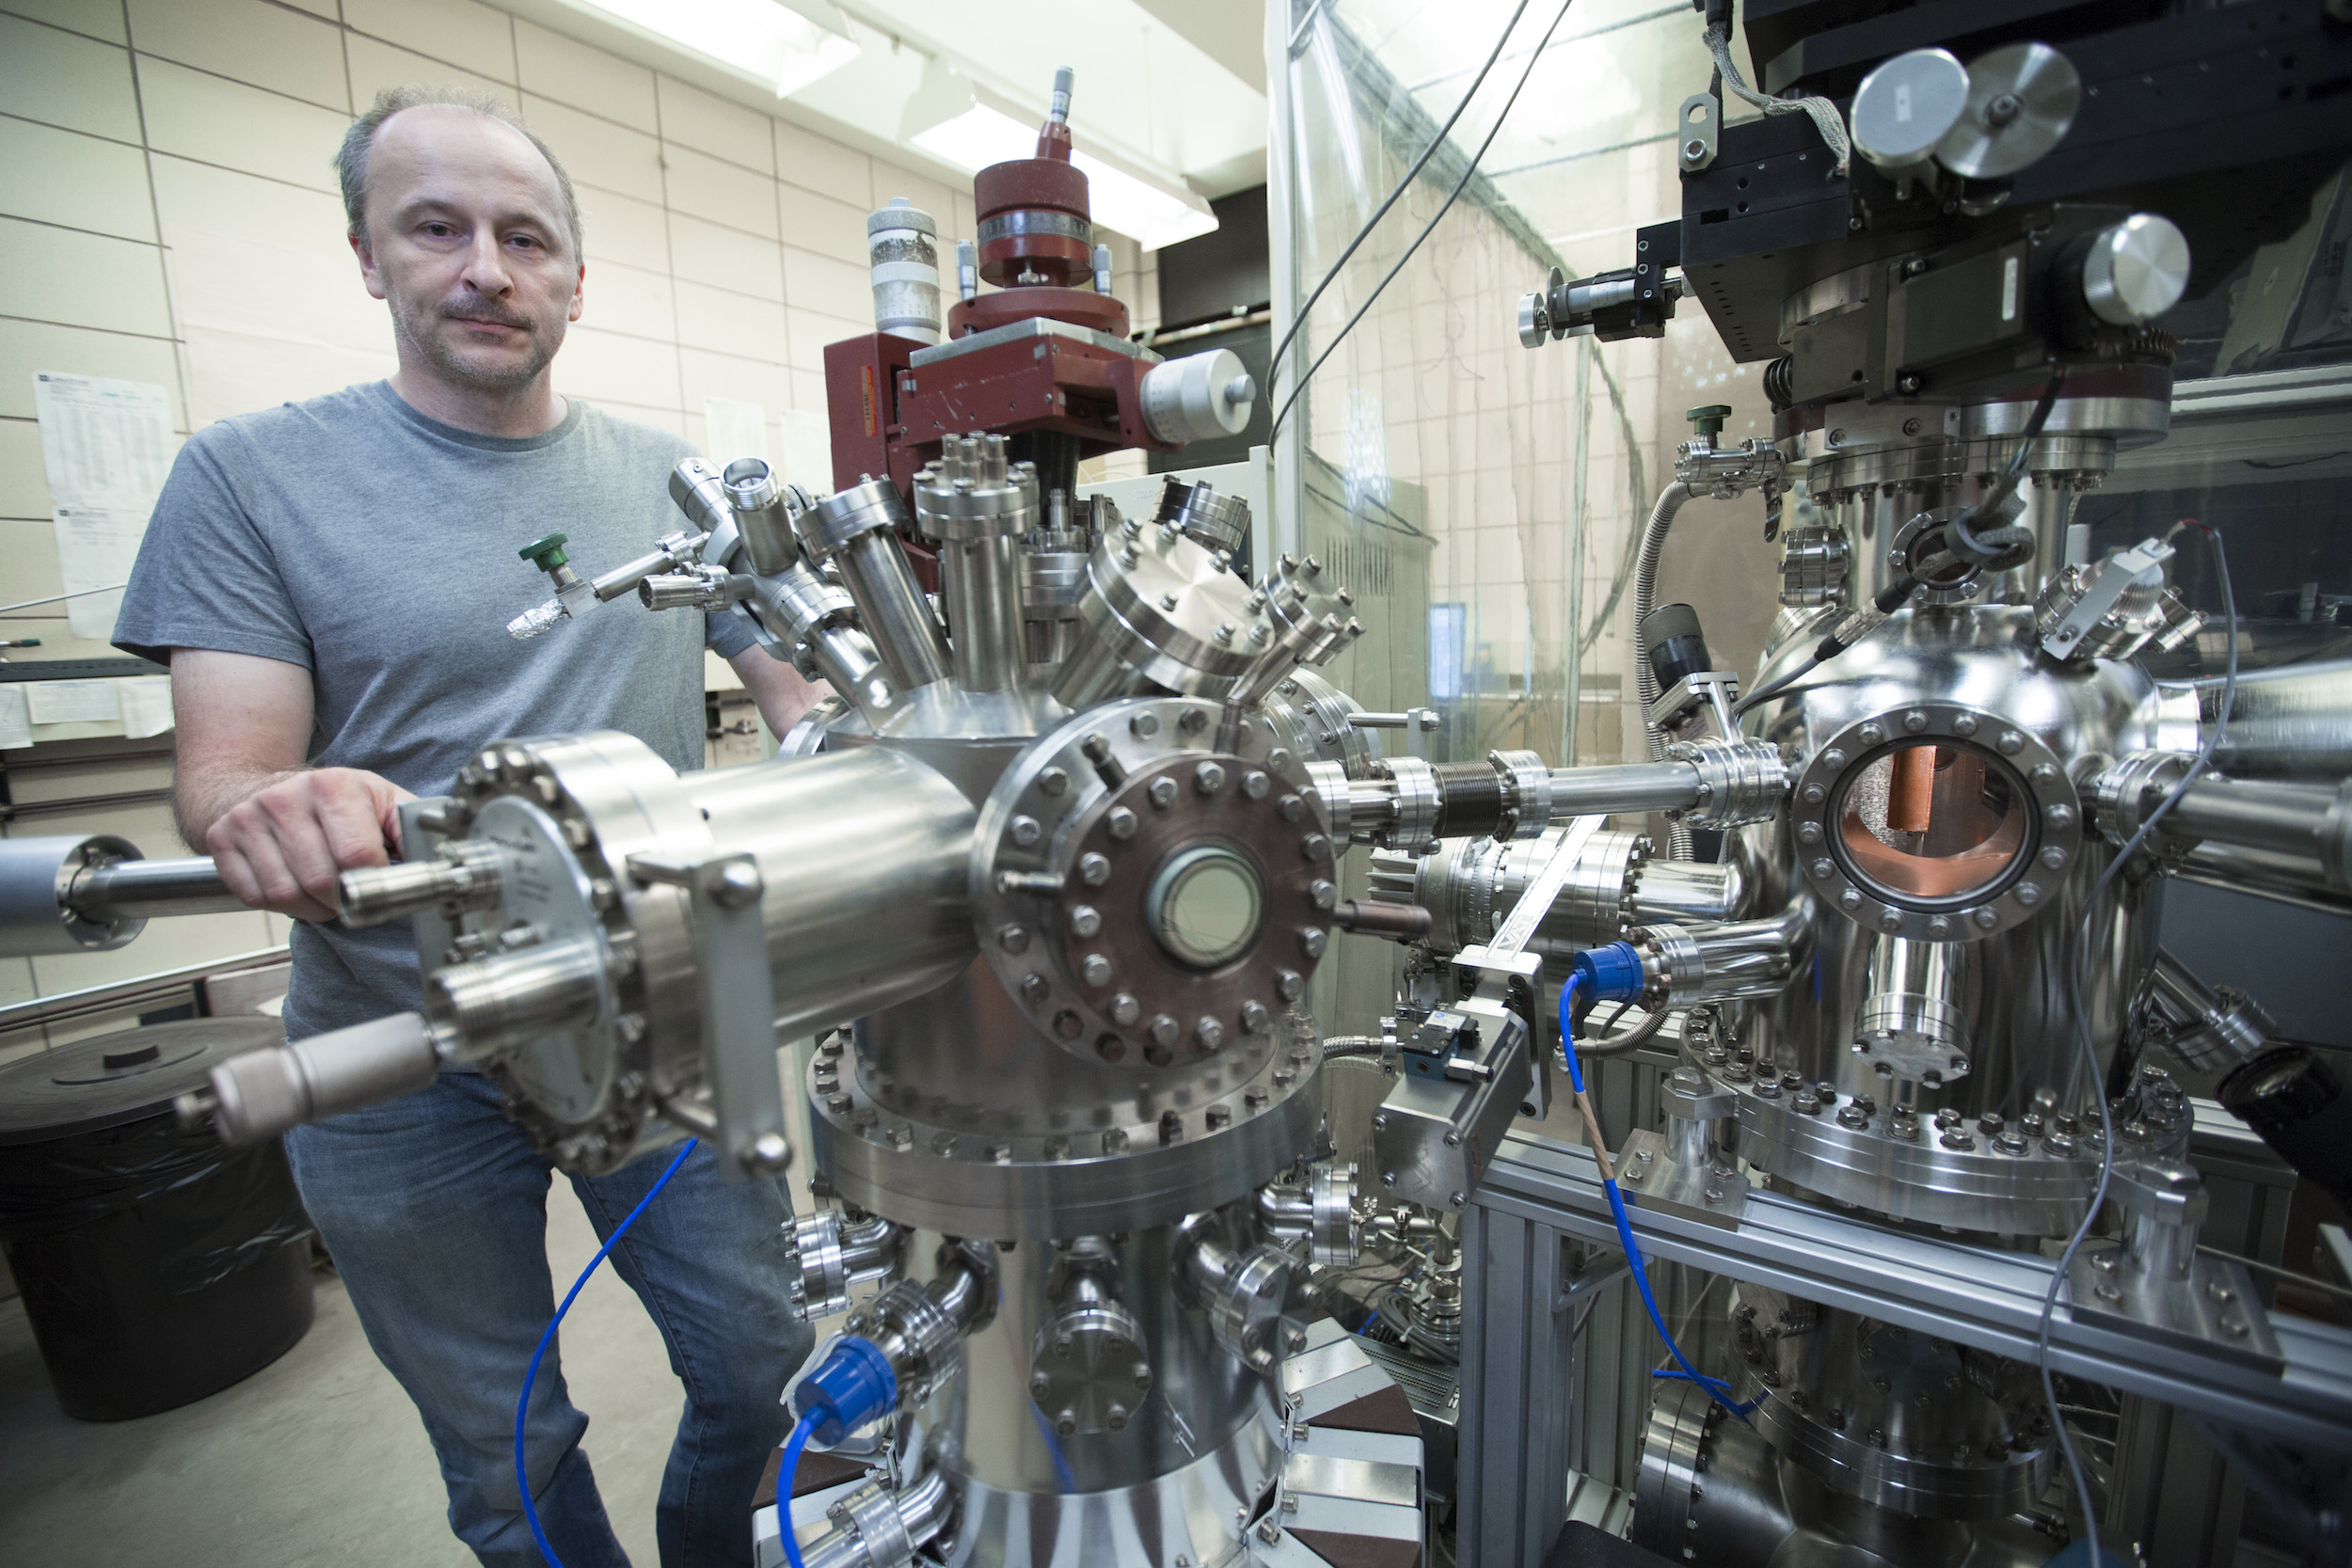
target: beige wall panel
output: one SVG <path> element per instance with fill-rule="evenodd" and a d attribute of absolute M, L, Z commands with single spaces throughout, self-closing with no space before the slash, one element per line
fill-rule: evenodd
<path fill-rule="evenodd" d="M 771 420 L 791 405 L 792 388 L 788 367 L 696 349 L 678 350 L 684 396 L 680 406 L 699 416 L 707 398 L 725 398 L 761 404 Z M 782 453 L 771 451 L 771 457 L 780 457 Z"/>
<path fill-rule="evenodd" d="M 676 310 L 673 297 L 673 285 L 665 268 L 657 272 L 607 261 L 595 266 L 583 286 L 583 312 L 578 325 L 664 341 L 671 339 L 676 331 Z"/>
<path fill-rule="evenodd" d="M 0 112 L 136 144 L 140 137 L 138 105 L 128 55 L 122 49 L 11 16 L 0 15 Z"/>
<path fill-rule="evenodd" d="M 780 119 L 773 122 L 776 170 L 778 178 L 856 206 L 868 207 L 872 201 L 872 183 L 867 156 Z"/>
<path fill-rule="evenodd" d="M 349 109 L 340 30 L 319 19 L 259 0 L 127 0 L 132 42 L 138 51 L 347 113 Z"/>
<path fill-rule="evenodd" d="M 782 304 L 688 281 L 677 284 L 677 335 L 680 345 L 782 364 L 793 363 L 787 320 L 789 313 Z"/>
<path fill-rule="evenodd" d="M 863 261 L 867 253 L 867 210 L 781 183 L 782 236 L 788 245 L 834 258 Z M 945 281 L 952 288 L 954 262 L 953 238 L 946 237 L 940 259 Z"/>
<path fill-rule="evenodd" d="M 767 176 L 666 140 L 664 146 L 667 203 L 672 210 L 771 240 L 778 239 L 777 182 Z"/>
<path fill-rule="evenodd" d="M 512 85 L 421 54 L 355 33 L 347 39 L 351 96 L 360 110 L 372 105 L 380 92 L 405 87 L 464 87 L 486 93 L 511 105 L 518 95 Z"/>
<path fill-rule="evenodd" d="M 574 182 L 659 204 L 663 198 L 659 142 L 653 137 L 526 92 L 519 106 L 536 133 L 548 144 Z"/>
<path fill-rule="evenodd" d="M 869 269 L 851 261 L 795 247 L 785 252 L 786 300 L 792 306 L 851 320 L 870 321 L 873 308 Z"/>
<path fill-rule="evenodd" d="M 658 408 L 623 402 L 592 400 L 596 406 L 616 418 L 650 426 L 691 440 L 685 418 L 675 408 Z"/>
<path fill-rule="evenodd" d="M 0 119 L 0 214 L 128 239 L 152 242 L 156 238 L 151 202 L 148 197 L 145 156 L 138 148 L 27 121 Z"/>
<path fill-rule="evenodd" d="M 653 72 L 588 45 L 517 18 L 514 24 L 518 80 L 521 89 L 578 109 L 592 112 L 647 133 L 659 132 Z"/>
<path fill-rule="evenodd" d="M 121 0 L 7 0 L 6 10 L 21 16 L 119 44 L 127 42 Z"/>
<path fill-rule="evenodd" d="M 0 218 L 0 297 L 10 315 L 65 325 L 126 330 L 155 336 L 169 336 L 170 323 L 165 301 L 161 256 L 155 246 Z"/>
<path fill-rule="evenodd" d="M 150 146 L 158 150 L 313 189 L 331 191 L 336 188 L 331 158 L 348 123 L 348 116 L 143 55 L 140 79 Z"/>
<path fill-rule="evenodd" d="M 775 300 L 786 299 L 782 247 L 772 242 L 674 212 L 669 215 L 674 272 L 678 278 Z"/>
<path fill-rule="evenodd" d="M 572 329 L 553 369 L 557 389 L 598 403 L 618 402 L 677 408 L 679 377 L 677 351 L 673 344 L 594 330 L 583 325 Z"/>
<path fill-rule="evenodd" d="M 774 172 L 774 155 L 770 118 L 664 75 L 659 78 L 658 90 L 661 135 L 666 142 L 702 151 L 765 174 Z"/>
<path fill-rule="evenodd" d="M 584 186 L 577 189 L 585 232 L 586 256 L 593 288 L 597 264 L 606 260 L 665 274 L 670 272 L 670 252 L 663 210 L 660 204 Z"/>
<path fill-rule="evenodd" d="M 450 63 L 504 84 L 516 79 L 512 21 L 505 13 L 469 0 L 342 0 L 342 17 L 351 29 Z"/>
<path fill-rule="evenodd" d="M 823 350 L 826 344 L 874 331 L 871 316 L 860 321 L 816 311 L 794 309 L 787 310 L 792 353 L 789 361 L 794 369 L 821 373 Z"/>

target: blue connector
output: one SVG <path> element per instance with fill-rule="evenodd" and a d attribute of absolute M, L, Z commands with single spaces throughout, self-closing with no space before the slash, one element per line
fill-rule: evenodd
<path fill-rule="evenodd" d="M 1580 991 L 1595 1002 L 1637 1000 L 1646 986 L 1640 951 L 1629 942 L 1619 942 L 1576 954 L 1570 966 Z"/>
<path fill-rule="evenodd" d="M 869 1339 L 853 1337 L 837 1341 L 823 1364 L 802 1380 L 794 1391 L 794 1410 L 816 1441 L 827 1448 L 837 1444 L 850 1433 L 895 1410 L 898 1396 L 898 1380 L 884 1353 Z"/>

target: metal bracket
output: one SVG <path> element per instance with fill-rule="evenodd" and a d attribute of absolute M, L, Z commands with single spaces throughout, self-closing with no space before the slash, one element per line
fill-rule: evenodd
<path fill-rule="evenodd" d="M 1737 1230 L 1751 1184 L 1735 1170 L 1721 1164 L 1696 1168 L 1676 1163 L 1662 1135 L 1654 1130 L 1639 1130 L 1629 1135 L 1619 1152 L 1617 1169 L 1620 1194 L 1638 1206 Z"/>
<path fill-rule="evenodd" d="M 1704 92 L 1686 97 L 1677 114 L 1678 165 L 1683 173 L 1698 172 L 1711 166 L 1716 158 L 1721 127 L 1721 103 L 1711 94 Z"/>
<path fill-rule="evenodd" d="M 1689 673 L 1649 705 L 1644 715 L 1652 729 L 1668 730 L 1704 705 L 1710 705 L 1716 717 L 1720 733 L 1727 739 L 1738 739 L 1740 732 L 1731 711 L 1740 693 L 1737 674 L 1731 672 L 1712 671 Z"/>
<path fill-rule="evenodd" d="M 2075 1321 L 2117 1328 L 2165 1344 L 2190 1348 L 2276 1374 L 2285 1366 L 2275 1332 L 2246 1271 L 2238 1264 L 2196 1253 L 2186 1276 L 2155 1278 L 2136 1271 L 2122 1248 L 2112 1243 L 2095 1243 L 2080 1250 L 2072 1263 L 2063 1299 Z"/>
<path fill-rule="evenodd" d="M 697 862 L 677 862 L 640 853 L 628 858 L 627 872 L 641 883 L 677 886 L 687 893 L 700 957 L 696 972 L 704 1069 L 723 1155 L 722 1175 L 730 1181 L 782 1172 L 791 1160 L 776 1059 L 774 995 L 760 903 L 765 885 L 754 856 L 740 853 Z"/>

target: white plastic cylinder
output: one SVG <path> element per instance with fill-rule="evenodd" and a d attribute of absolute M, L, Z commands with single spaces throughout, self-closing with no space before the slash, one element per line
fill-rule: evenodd
<path fill-rule="evenodd" d="M 1177 444 L 1241 433 L 1248 422 L 1256 393 L 1254 382 L 1238 357 L 1231 350 L 1217 349 L 1158 365 L 1146 373 L 1141 386 L 1144 422 L 1157 440 Z"/>

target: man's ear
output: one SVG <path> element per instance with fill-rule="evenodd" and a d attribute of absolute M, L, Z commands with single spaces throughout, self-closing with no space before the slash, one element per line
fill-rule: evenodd
<path fill-rule="evenodd" d="M 575 323 L 580 319 L 584 303 L 584 287 L 585 266 L 583 261 L 579 268 L 575 279 L 575 288 L 568 306 L 567 320 Z"/>
<path fill-rule="evenodd" d="M 347 233 L 347 239 L 359 263 L 364 285 L 371 295 L 380 300 L 389 297 L 370 245 L 363 230 L 356 230 Z"/>

